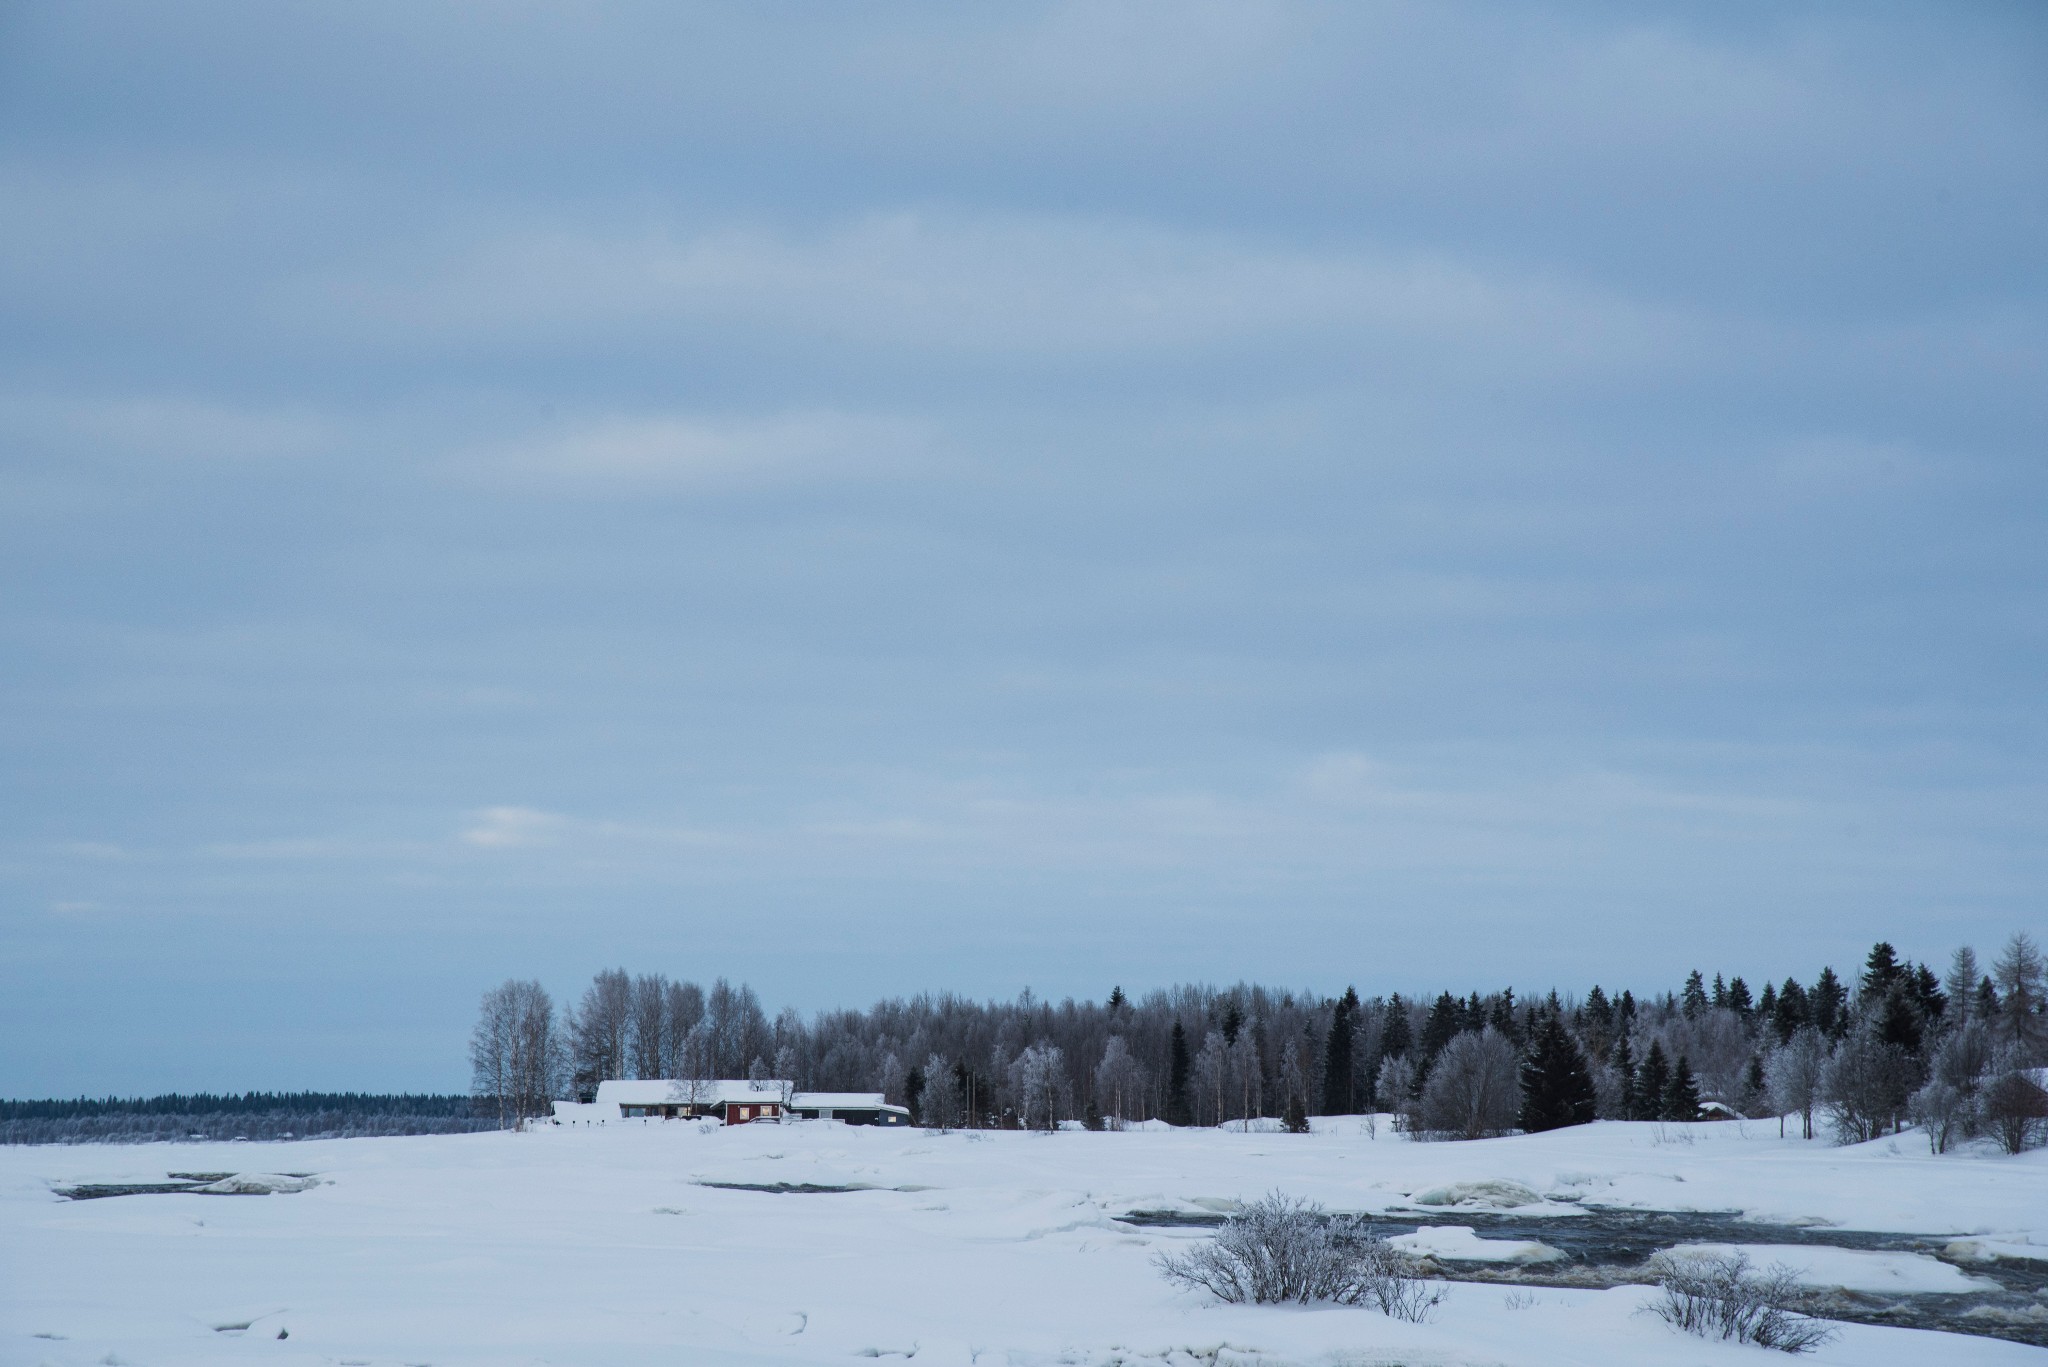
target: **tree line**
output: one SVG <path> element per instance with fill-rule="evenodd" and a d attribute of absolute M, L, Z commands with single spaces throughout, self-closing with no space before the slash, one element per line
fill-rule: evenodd
<path fill-rule="evenodd" d="M 1830 969 L 1753 989 L 1743 977 L 1692 972 L 1677 991 L 1519 997 L 1512 988 L 1423 998 L 1326 996 L 1256 985 L 1181 985 L 1132 997 L 1116 986 L 1102 1001 L 975 1001 L 944 993 L 885 1000 L 869 1008 L 766 1015 L 753 989 L 718 980 L 708 989 L 661 975 L 601 971 L 573 1005 L 559 1011 L 539 982 L 509 982 L 487 993 L 470 1052 L 477 1096 L 508 1125 L 544 1113 L 554 1097 L 590 1098 L 604 1078 L 782 1077 L 807 1090 L 880 1091 L 927 1126 L 1115 1127 L 1155 1119 L 1182 1126 L 1275 1120 L 1303 1129 L 1308 1115 L 1390 1114 L 1397 1128 L 1419 1138 L 1468 1138 L 1609 1119 L 1694 1120 L 1706 1115 L 1795 1118 L 1810 1139 L 1817 1118 L 1843 1143 L 1921 1125 L 1936 1150 L 1987 1133 L 2015 1152 L 2042 1137 L 2048 1105 L 2035 1070 L 2048 1062 L 2048 997 L 2040 948 L 2018 933 L 1986 969 L 1969 947 L 1956 951 L 1945 973 L 1901 959 L 1889 942 L 1877 943 L 1852 981 Z"/>
<path fill-rule="evenodd" d="M 339 1093 L 325 1092 L 248 1092 L 239 1094 L 177 1093 L 152 1096 L 25 1100 L 0 1100 L 0 1144 L 159 1142 L 181 1140 L 266 1140 L 458 1133 L 490 1128 L 500 1122 L 495 1110 L 479 1111 L 471 1095 Z"/>

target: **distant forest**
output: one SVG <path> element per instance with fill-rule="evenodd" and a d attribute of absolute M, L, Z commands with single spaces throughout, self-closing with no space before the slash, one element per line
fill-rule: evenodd
<path fill-rule="evenodd" d="M 751 987 L 603 971 L 562 1011 L 537 981 L 510 981 L 486 993 L 470 1050 L 478 1105 L 508 1125 L 547 1115 L 553 1098 L 589 1099 L 602 1079 L 778 1078 L 810 1090 L 880 1091 L 928 1127 L 1113 1127 L 1153 1118 L 1180 1125 L 1274 1122 L 1306 1130 L 1308 1115 L 1377 1115 L 1415 1139 L 1473 1138 L 1609 1119 L 1684 1121 L 1719 1118 L 1774 1119 L 1810 1139 L 1818 1122 L 1838 1142 L 1856 1142 L 1917 1125 L 1936 1152 L 1983 1135 L 2017 1153 L 2048 1131 L 2048 986 L 2039 947 L 2019 933 L 1988 966 L 1960 948 L 1943 970 L 1901 959 L 1889 942 L 1875 944 L 1859 972 L 1752 985 L 1744 977 L 1692 972 L 1676 990 L 1519 996 L 1512 988 L 1428 997 L 1321 995 L 1255 985 L 1184 985 L 1135 997 L 1116 987 L 1100 1000 L 981 1002 L 931 994 L 805 1017 L 790 1008 L 769 1020 Z"/>
<path fill-rule="evenodd" d="M 1852 1143 L 1916 1126 L 1936 1153 L 1981 1136 L 2014 1153 L 2048 1138 L 2048 972 L 2035 942 L 2020 933 L 1986 966 L 1965 947 L 1939 972 L 1876 943 L 1858 972 L 1751 985 L 1744 977 L 1692 972 L 1676 990 L 1519 994 L 1511 988 L 1427 997 L 1327 995 L 1254 985 L 1183 985 L 1133 996 L 1116 986 L 1100 1000 L 971 1001 L 948 993 L 886 1000 L 870 1008 L 767 1015 L 752 987 L 605 970 L 566 1008 L 535 981 L 509 981 L 487 992 L 470 1044 L 472 1096 L 279 1093 L 0 1102 L 0 1143 L 266 1140 L 469 1132 L 547 1116 L 553 1099 L 590 1098 L 605 1078 L 778 1078 L 807 1090 L 880 1092 L 929 1127 L 1117 1128 L 1139 1121 L 1308 1128 L 1308 1116 L 1372 1115 L 1414 1139 L 1472 1138 L 1611 1119 L 1678 1121 L 1744 1117 Z"/>
<path fill-rule="evenodd" d="M 497 1127 L 496 1109 L 478 1110 L 470 1096 L 309 1092 L 249 1094 L 169 1094 L 145 1098 L 91 1098 L 13 1101 L 0 1100 L 0 1144 L 27 1144 L 201 1140 L 275 1140 L 458 1133 Z"/>

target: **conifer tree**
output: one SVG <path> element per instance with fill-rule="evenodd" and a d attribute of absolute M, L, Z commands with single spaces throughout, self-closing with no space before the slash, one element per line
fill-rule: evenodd
<path fill-rule="evenodd" d="M 1695 1077 L 1687 1059 L 1682 1054 L 1671 1072 L 1665 1095 L 1661 1118 L 1669 1120 L 1692 1121 L 1699 1118 L 1700 1101 Z"/>
<path fill-rule="evenodd" d="M 1944 1020 L 1949 1000 L 1940 979 L 1927 964 L 1916 964 L 1910 976 L 1911 991 L 1924 1023 L 1931 1025 Z"/>
<path fill-rule="evenodd" d="M 1787 977 L 1777 998 L 1773 1021 L 1773 1025 L 1781 1044 L 1788 1043 L 1800 1028 L 1813 1023 L 1810 999 L 1805 989 L 1795 978 Z"/>
<path fill-rule="evenodd" d="M 1438 1054 L 1463 1028 L 1461 1004 L 1447 991 L 1442 993 L 1433 1005 L 1424 1023 L 1420 1042 L 1421 1068 L 1425 1073 Z"/>
<path fill-rule="evenodd" d="M 1617 1034 L 1610 1062 L 1617 1075 L 1620 1087 L 1619 1106 L 1621 1120 L 1640 1119 L 1636 1072 L 1628 1034 L 1623 1030 Z"/>
<path fill-rule="evenodd" d="M 1595 984 L 1589 993 L 1582 1008 L 1586 1021 L 1603 1034 L 1611 1032 L 1613 1026 L 1614 1008 L 1600 985 Z"/>
<path fill-rule="evenodd" d="M 1746 1022 L 1755 1010 L 1749 987 L 1741 976 L 1737 976 L 1728 983 L 1726 1006 L 1741 1015 Z"/>
<path fill-rule="evenodd" d="M 1763 1023 L 1774 1026 L 1777 1006 L 1777 993 L 1775 985 L 1766 980 L 1764 987 L 1758 997 L 1755 1010 L 1756 1017 Z"/>
<path fill-rule="evenodd" d="M 1711 1001 L 1713 1006 L 1717 1008 L 1726 1008 L 1728 1004 L 1728 989 L 1722 974 L 1717 972 L 1712 986 Z"/>
<path fill-rule="evenodd" d="M 1885 1043 L 1894 1045 L 1909 1054 L 1917 1054 L 1920 1050 L 1923 1034 L 1923 1022 L 1911 990 L 1902 979 L 1895 979 L 1878 1009 L 1877 1024 L 1878 1038 Z"/>
<path fill-rule="evenodd" d="M 1974 1018 L 1974 994 L 1980 975 L 1980 969 L 1973 948 L 1964 946 L 1954 952 L 1950 971 L 1945 983 L 1946 993 L 1955 1023 L 1961 1025 Z"/>
<path fill-rule="evenodd" d="M 1326 1043 L 1322 1089 L 1322 1115 L 1350 1115 L 1356 1110 L 1353 1093 L 1354 1053 L 1354 1014 L 1359 1004 L 1355 989 L 1347 988 L 1346 994 L 1335 1003 Z"/>
<path fill-rule="evenodd" d="M 1124 1009 L 1127 1005 L 1127 999 L 1120 985 L 1115 985 L 1106 1003 L 1107 1010 L 1113 1015 Z"/>
<path fill-rule="evenodd" d="M 1311 1130 L 1303 1101 L 1298 1092 L 1290 1092 L 1286 1104 L 1283 1121 L 1287 1133 L 1304 1134 Z"/>
<path fill-rule="evenodd" d="M 1489 1013 L 1487 1023 L 1512 1042 L 1519 1044 L 1521 1040 L 1521 1033 L 1514 1016 L 1514 993 L 1511 987 L 1494 997 Z"/>
<path fill-rule="evenodd" d="M 1588 1123 L 1595 1118 L 1596 1094 L 1582 1054 L 1557 1015 L 1546 1013 L 1533 1028 L 1530 1053 L 1522 1067 L 1523 1098 L 1520 1122 L 1523 1129 L 1532 1133 Z"/>
<path fill-rule="evenodd" d="M 1171 1031 L 1169 1053 L 1169 1079 L 1165 1118 L 1171 1125 L 1184 1126 L 1194 1123 L 1189 1090 L 1190 1060 L 1185 1028 L 1180 1021 L 1176 1020 Z"/>
<path fill-rule="evenodd" d="M 1388 997 L 1383 1014 L 1380 1054 L 1382 1059 L 1405 1056 L 1412 1048 L 1413 1038 L 1408 1016 L 1408 1007 L 1398 993 Z"/>
<path fill-rule="evenodd" d="M 1232 1000 L 1226 1004 L 1221 1023 L 1221 1031 L 1226 1046 L 1235 1046 L 1243 1024 L 1243 1017 L 1236 1002 Z"/>
<path fill-rule="evenodd" d="M 1865 970 L 1860 981 L 1857 996 L 1858 1002 L 1868 1002 L 1882 997 L 1897 982 L 1903 971 L 1894 948 L 1889 942 L 1880 941 L 1875 944 L 1867 957 Z"/>
<path fill-rule="evenodd" d="M 1631 989 L 1624 989 L 1617 1003 L 1617 1029 L 1625 1031 L 1633 1024 L 1637 1008 Z"/>
<path fill-rule="evenodd" d="M 1744 1076 L 1742 1104 L 1741 1109 L 1747 1114 L 1755 1114 L 1760 1108 L 1767 1089 L 1767 1085 L 1762 1057 L 1753 1053 Z"/>
<path fill-rule="evenodd" d="M 1809 996 L 1812 1023 L 1826 1038 L 1839 1039 L 1848 1029 L 1847 990 L 1830 967 L 1823 967 Z"/>
<path fill-rule="evenodd" d="M 1973 1017 L 1987 1021 L 1997 1021 L 2003 1007 L 1995 986 L 1989 975 L 1985 975 L 1980 980 L 1973 997 Z"/>
<path fill-rule="evenodd" d="M 1660 1041 L 1653 1039 L 1637 1077 L 1637 1105 L 1640 1119 L 1661 1119 L 1671 1080 L 1671 1070 Z"/>
<path fill-rule="evenodd" d="M 1686 980 L 1681 997 L 1681 1009 L 1687 1020 L 1696 1018 L 1710 1005 L 1701 971 L 1693 970 Z"/>

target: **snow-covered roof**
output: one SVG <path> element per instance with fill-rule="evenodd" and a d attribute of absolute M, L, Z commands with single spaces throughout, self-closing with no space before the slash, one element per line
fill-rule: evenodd
<path fill-rule="evenodd" d="M 608 1080 L 599 1083 L 596 1103 L 641 1106 L 692 1102 L 701 1106 L 725 1104 L 754 1104 L 781 1101 L 783 1084 L 775 1081 L 713 1080 L 694 1083 L 662 1079 Z"/>
<path fill-rule="evenodd" d="M 792 1108 L 803 1109 L 815 1108 L 824 1109 L 871 1109 L 886 1106 L 885 1094 L 879 1093 L 824 1092 L 798 1092 L 793 1095 L 790 1104 Z"/>

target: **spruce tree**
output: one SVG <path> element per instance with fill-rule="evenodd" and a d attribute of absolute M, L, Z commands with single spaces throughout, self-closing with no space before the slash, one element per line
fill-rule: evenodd
<path fill-rule="evenodd" d="M 1728 1004 L 1728 989 L 1722 974 L 1718 971 L 1713 982 L 1711 997 L 1712 1005 L 1717 1008 L 1726 1008 Z"/>
<path fill-rule="evenodd" d="M 1813 1022 L 1809 995 L 1796 979 L 1788 977 L 1776 1000 L 1773 1025 L 1781 1044 L 1788 1043 L 1797 1031 Z"/>
<path fill-rule="evenodd" d="M 1176 1019 L 1170 1037 L 1169 1060 L 1169 1079 L 1165 1118 L 1169 1123 L 1179 1126 L 1192 1125 L 1192 1118 L 1189 1090 L 1190 1061 L 1185 1029 L 1180 1021 Z"/>
<path fill-rule="evenodd" d="M 1699 970 L 1693 970 L 1685 982 L 1681 998 L 1681 1009 L 1687 1019 L 1697 1018 L 1707 1007 L 1709 1003 L 1703 977 Z"/>
<path fill-rule="evenodd" d="M 1912 974 L 1912 989 L 1915 1001 L 1925 1022 L 1932 1024 L 1944 1019 L 1948 1005 L 1948 998 L 1940 979 L 1927 964 L 1918 964 Z"/>
<path fill-rule="evenodd" d="M 1756 1017 L 1763 1023 L 1774 1026 L 1777 1007 L 1777 993 L 1775 985 L 1766 980 L 1764 987 L 1758 997 L 1755 1010 Z"/>
<path fill-rule="evenodd" d="M 1991 978 L 1987 974 L 1981 978 L 1974 995 L 1972 1012 L 1973 1018 L 1988 1021 L 1997 1019 L 2001 1012 L 2001 1004 L 1998 992 Z"/>
<path fill-rule="evenodd" d="M 1639 1096 L 1637 1088 L 1637 1076 L 1628 1034 L 1624 1031 L 1617 1034 L 1610 1062 L 1617 1075 L 1620 1087 L 1619 1107 L 1621 1120 L 1634 1120 L 1639 1118 Z"/>
<path fill-rule="evenodd" d="M 1354 989 L 1347 989 L 1346 995 L 1335 1003 L 1325 1049 L 1324 1072 L 1322 1082 L 1322 1115 L 1350 1115 L 1356 1110 L 1353 1094 L 1354 1013 L 1359 1003 Z"/>
<path fill-rule="evenodd" d="M 1900 979 L 1888 990 L 1878 1011 L 1878 1038 L 1885 1043 L 1894 1045 L 1912 1056 L 1919 1053 L 1924 1031 L 1922 1018 L 1913 993 L 1904 980 Z"/>
<path fill-rule="evenodd" d="M 1687 1059 L 1682 1054 L 1670 1075 L 1661 1119 L 1681 1121 L 1698 1120 L 1700 1103 L 1696 1079 Z"/>
<path fill-rule="evenodd" d="M 1512 988 L 1508 988 L 1493 999 L 1487 1022 L 1511 1042 L 1519 1044 L 1521 1040 L 1521 1032 L 1514 1015 L 1514 994 Z"/>
<path fill-rule="evenodd" d="M 1812 1023 L 1826 1038 L 1839 1039 L 1848 1029 L 1847 990 L 1830 967 L 1823 967 L 1809 996 Z"/>
<path fill-rule="evenodd" d="M 1523 1100 L 1520 1121 L 1524 1130 L 1532 1133 L 1588 1123 L 1595 1119 L 1596 1099 L 1593 1084 L 1580 1050 L 1556 1014 L 1545 1014 L 1533 1028 L 1530 1053 L 1522 1067 Z"/>
<path fill-rule="evenodd" d="M 1384 1008 L 1380 1051 L 1382 1059 L 1404 1056 L 1410 1052 L 1413 1042 L 1407 1005 L 1397 993 L 1389 997 Z"/>
<path fill-rule="evenodd" d="M 1120 985 L 1115 985 L 1107 1001 L 1107 1010 L 1113 1015 L 1117 1014 L 1127 1006 L 1127 999 Z"/>
<path fill-rule="evenodd" d="M 1637 1077 L 1637 1105 L 1639 1117 L 1643 1119 L 1661 1119 L 1671 1081 L 1671 1070 L 1660 1041 L 1653 1039 Z"/>
<path fill-rule="evenodd" d="M 1729 982 L 1727 992 L 1727 1006 L 1748 1021 L 1755 1009 L 1749 987 L 1741 976 L 1737 976 Z"/>
<path fill-rule="evenodd" d="M 1463 1029 L 1462 1010 L 1459 1001 L 1446 991 L 1442 993 L 1433 1005 L 1424 1023 L 1420 1043 L 1421 1071 L 1426 1073 L 1438 1054 Z"/>
<path fill-rule="evenodd" d="M 1747 1114 L 1753 1115 L 1759 1112 L 1766 1097 L 1767 1083 L 1762 1056 L 1753 1054 L 1745 1072 L 1743 1087 L 1742 1110 Z"/>
<path fill-rule="evenodd" d="M 1891 989 L 1901 976 L 1902 970 L 1894 948 L 1889 942 L 1879 941 L 1874 945 L 1867 958 L 1865 971 L 1860 982 L 1857 996 L 1859 1002 L 1867 1002 L 1881 997 Z"/>
<path fill-rule="evenodd" d="M 1614 1020 L 1614 1009 L 1600 985 L 1595 984 L 1589 993 L 1582 1008 L 1585 1020 L 1603 1037 L 1612 1031 Z"/>

